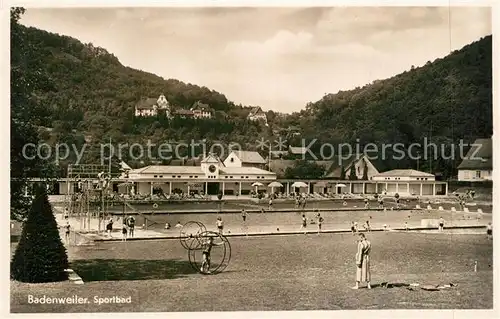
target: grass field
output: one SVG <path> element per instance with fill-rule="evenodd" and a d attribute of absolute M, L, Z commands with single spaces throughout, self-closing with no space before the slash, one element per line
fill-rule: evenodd
<path fill-rule="evenodd" d="M 422 308 L 447 309 L 493 308 L 493 244 L 482 235 L 432 234 L 386 232 L 367 234 L 373 245 L 371 257 L 373 290 L 352 290 L 354 271 L 355 237 L 349 234 L 334 234 L 231 238 L 232 258 L 226 271 L 218 275 L 206 276 L 195 273 L 187 261 L 187 251 L 175 240 L 165 240 L 99 243 L 95 246 L 71 247 L 69 253 L 73 269 L 84 279 L 85 285 L 75 285 L 70 283 L 28 284 L 11 282 L 11 312 L 94 312 L 149 311 L 225 311 L 274 310 L 398 309 Z M 115 295 L 132 298 L 131 304 L 36 305 L 28 303 L 28 293 L 36 296 L 65 297 L 76 295 L 92 300 L 93 296 L 108 297 Z M 386 281 L 425 284 L 442 284 L 453 283 L 458 286 L 440 291 L 408 290 L 404 288 L 383 288 L 376 285 Z M 478 272 L 474 272 L 474 261 L 478 261 Z"/>

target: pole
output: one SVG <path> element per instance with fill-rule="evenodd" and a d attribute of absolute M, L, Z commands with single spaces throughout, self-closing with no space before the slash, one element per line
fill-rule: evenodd
<path fill-rule="evenodd" d="M 109 141 L 110 153 L 108 167 L 108 176 L 111 177 L 111 162 L 112 158 L 111 153 L 111 145 L 112 147 L 111 143 L 112 141 L 110 136 Z"/>
<path fill-rule="evenodd" d="M 91 228 L 91 222 L 90 205 L 90 199 L 88 195 L 87 197 L 87 208 L 88 224 L 88 229 L 90 232 Z M 89 191 L 90 190 L 87 190 L 87 195 Z"/>

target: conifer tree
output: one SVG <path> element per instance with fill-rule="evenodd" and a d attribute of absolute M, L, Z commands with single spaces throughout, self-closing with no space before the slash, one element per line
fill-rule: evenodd
<path fill-rule="evenodd" d="M 45 186 L 37 186 L 35 189 L 35 197 L 25 220 L 20 240 L 11 263 L 11 278 L 18 281 L 34 283 L 64 281 L 69 277 L 65 271 L 68 267 L 68 260 L 66 250 L 62 242 L 54 215 L 45 190 Z"/>

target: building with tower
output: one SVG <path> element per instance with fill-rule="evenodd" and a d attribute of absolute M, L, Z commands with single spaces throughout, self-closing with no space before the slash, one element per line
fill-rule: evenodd
<path fill-rule="evenodd" d="M 156 116 L 161 113 L 164 113 L 167 117 L 171 117 L 171 108 L 170 104 L 163 93 L 157 98 L 150 98 L 144 99 L 138 102 L 135 107 L 135 116 L 138 117 Z"/>

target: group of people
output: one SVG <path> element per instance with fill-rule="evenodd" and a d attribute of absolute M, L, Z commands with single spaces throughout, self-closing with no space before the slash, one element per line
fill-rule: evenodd
<path fill-rule="evenodd" d="M 184 227 L 183 226 L 180 222 L 179 220 L 176 225 L 174 227 L 177 229 Z M 167 221 L 164 228 L 167 230 L 171 229 L 171 224 L 168 222 Z"/>
<path fill-rule="evenodd" d="M 322 225 L 324 221 L 323 217 L 322 217 L 319 212 L 316 217 L 316 222 L 318 226 L 318 234 L 320 233 L 322 229 Z M 302 221 L 300 229 L 302 231 L 303 229 L 305 235 L 306 233 L 307 235 L 307 219 L 305 215 L 306 214 L 302 214 Z M 315 223 L 314 219 L 311 219 L 311 223 Z"/>
<path fill-rule="evenodd" d="M 300 209 L 305 209 L 306 205 L 306 199 L 305 197 L 301 197 L 297 196 L 295 200 L 295 208 L 297 209 L 302 208 Z"/>
<path fill-rule="evenodd" d="M 351 220 L 351 225 L 350 230 L 351 228 L 351 233 L 354 235 L 359 232 L 358 226 L 358 222 L 352 221 Z M 370 232 L 371 230 L 371 225 L 369 220 L 365 220 L 367 221 L 361 226 L 363 227 L 365 231 Z M 372 218 L 370 215 L 370 219 Z"/>
<path fill-rule="evenodd" d="M 135 218 L 130 215 L 123 219 L 122 230 L 122 241 L 126 241 L 126 239 L 130 237 L 134 237 L 135 225 Z M 109 237 L 113 237 L 112 234 L 114 221 L 112 217 L 110 217 L 106 224 L 106 233 L 107 231 Z"/>

